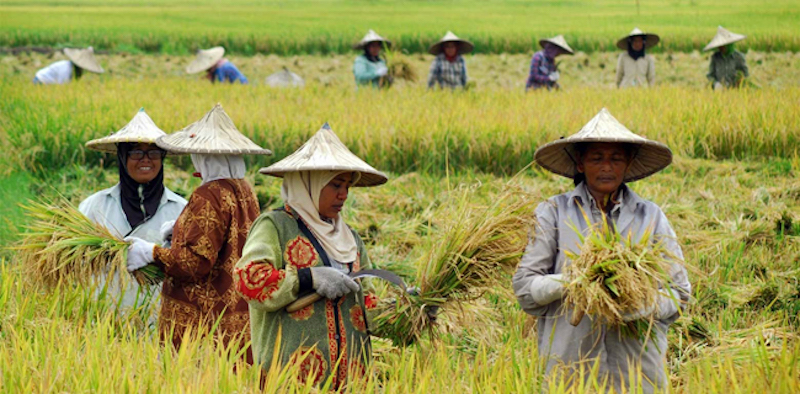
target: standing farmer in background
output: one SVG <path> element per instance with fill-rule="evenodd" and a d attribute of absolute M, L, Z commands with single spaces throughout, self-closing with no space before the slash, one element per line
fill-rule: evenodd
<path fill-rule="evenodd" d="M 225 48 L 219 46 L 204 50 L 199 50 L 194 61 L 186 67 L 187 74 L 193 74 L 206 71 L 206 78 L 212 82 L 226 82 L 233 83 L 237 81 L 243 84 L 248 84 L 248 80 L 231 62 L 224 58 Z"/>
<path fill-rule="evenodd" d="M 646 54 L 646 50 L 655 46 L 660 41 L 659 36 L 645 33 L 637 27 L 626 37 L 624 37 L 617 42 L 617 47 L 625 51 L 619 55 L 616 74 L 616 83 L 618 88 L 642 86 L 649 86 L 655 84 L 655 62 L 653 56 Z"/>
<path fill-rule="evenodd" d="M 430 47 L 429 52 L 436 57 L 431 65 L 428 81 L 428 88 L 432 88 L 437 84 L 442 88 L 448 88 L 452 89 L 465 87 L 467 83 L 467 70 L 462 55 L 471 52 L 475 46 L 471 42 L 459 38 L 449 30 L 444 37 Z"/>
<path fill-rule="evenodd" d="M 82 75 L 84 70 L 96 73 L 103 73 L 104 71 L 95 58 L 93 48 L 89 47 L 85 49 L 66 48 L 62 51 L 68 59 L 55 62 L 44 68 L 37 71 L 33 80 L 33 84 L 64 84 L 69 82 L 73 79 L 78 80 Z"/>
<path fill-rule="evenodd" d="M 363 54 L 359 55 L 355 60 L 353 67 L 353 71 L 357 87 L 363 85 L 370 85 L 374 87 L 387 87 L 391 84 L 391 80 L 388 74 L 388 68 L 386 62 L 380 55 L 384 45 L 391 47 L 391 42 L 380 36 L 371 29 L 358 44 L 354 45 L 354 49 L 363 50 Z"/>
<path fill-rule="evenodd" d="M 543 49 L 535 53 L 532 58 L 529 75 L 526 84 L 526 90 L 543 88 L 552 89 L 559 89 L 558 81 L 560 77 L 555 60 L 556 57 L 564 54 L 574 55 L 573 51 L 566 42 L 562 34 L 552 38 L 539 40 L 540 45 Z"/>
<path fill-rule="evenodd" d="M 703 50 L 706 51 L 716 49 L 716 52 L 712 55 L 707 78 L 712 84 L 714 90 L 725 88 L 740 87 L 749 73 L 744 54 L 734 48 L 734 43 L 746 39 L 744 35 L 733 33 L 719 26 L 716 36 L 712 40 Z"/>

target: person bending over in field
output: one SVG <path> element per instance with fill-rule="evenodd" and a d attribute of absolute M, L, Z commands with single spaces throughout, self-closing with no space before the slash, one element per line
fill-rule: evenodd
<path fill-rule="evenodd" d="M 205 78 L 212 82 L 226 82 L 233 83 L 238 81 L 242 84 L 248 84 L 248 80 L 231 62 L 224 58 L 225 49 L 219 46 L 204 50 L 199 50 L 194 61 L 186 67 L 187 74 L 195 74 L 206 70 Z"/>
<path fill-rule="evenodd" d="M 624 37 L 617 42 L 617 47 L 625 51 L 620 54 L 618 61 L 616 75 L 616 83 L 618 88 L 629 87 L 643 87 L 655 84 L 655 61 L 652 55 L 646 54 L 646 50 L 655 46 L 660 40 L 659 36 L 645 33 L 638 28 L 634 28 L 628 36 Z"/>
<path fill-rule="evenodd" d="M 372 353 L 367 323 L 367 308 L 374 308 L 377 302 L 374 296 L 364 294 L 359 284 L 347 275 L 371 267 L 364 244 L 358 234 L 347 225 L 341 215 L 350 187 L 376 186 L 387 182 L 386 175 L 372 167 L 350 152 L 326 123 L 315 135 L 293 154 L 269 167 L 259 170 L 264 174 L 283 178 L 281 196 L 284 202 L 283 208 L 262 214 L 252 226 L 241 258 L 233 271 L 237 290 L 249 302 L 254 353 L 257 363 L 268 370 L 277 349 L 281 365 L 301 361 L 299 381 L 316 385 L 330 378 L 334 389 L 340 387 L 350 379 L 364 374 Z M 314 292 L 321 296 L 317 301 L 293 312 L 288 307 L 307 293 Z"/>
<path fill-rule="evenodd" d="M 165 276 L 162 292 L 162 302 L 158 326 L 163 340 L 170 340 L 177 350 L 187 334 L 206 334 L 215 326 L 214 335 L 222 344 L 237 350 L 244 349 L 249 340 L 249 318 L 247 302 L 236 293 L 232 273 L 234 265 L 238 261 L 250 227 L 261 212 L 253 190 L 244 178 L 246 169 L 242 154 L 272 154 L 269 150 L 263 149 L 241 134 L 218 103 L 213 109 L 200 120 L 171 135 L 161 137 L 156 141 L 159 147 L 170 151 L 190 154 L 192 162 L 202 183 L 191 195 L 188 203 L 175 222 L 171 247 L 163 247 L 137 237 L 126 238 L 131 244 L 127 258 L 127 268 L 131 272 L 153 263 L 163 269 Z M 249 363 L 253 361 L 249 346 L 242 353 Z"/>
<path fill-rule="evenodd" d="M 85 49 L 65 48 L 63 52 L 68 59 L 55 62 L 37 71 L 33 80 L 33 84 L 63 84 L 68 83 L 73 79 L 77 80 L 81 78 L 84 70 L 96 73 L 103 73 L 104 71 L 95 58 L 93 48 L 89 47 Z"/>
<path fill-rule="evenodd" d="M 158 128 L 142 108 L 126 126 L 112 135 L 86 142 L 87 148 L 117 154 L 119 182 L 112 187 L 95 193 L 80 203 L 79 210 L 92 221 L 103 226 L 120 239 L 134 235 L 153 243 L 162 243 L 171 230 L 172 225 L 186 204 L 186 200 L 166 188 L 163 183 L 164 175 L 163 160 L 167 152 L 154 145 L 157 138 L 166 134 Z M 161 285 L 139 286 L 135 280 L 121 281 L 118 273 L 109 284 L 102 278 L 98 278 L 98 295 L 105 290 L 112 303 L 125 312 L 140 308 L 144 320 L 151 325 L 155 325 L 156 310 L 158 306 Z"/>
<path fill-rule="evenodd" d="M 533 89 L 547 88 L 548 90 L 555 89 L 559 89 L 558 81 L 560 77 L 555 60 L 556 57 L 564 54 L 574 55 L 573 51 L 567 43 L 561 34 L 555 37 L 541 40 L 538 42 L 543 49 L 535 53 L 532 58 L 529 75 L 526 84 L 526 90 Z"/>
<path fill-rule="evenodd" d="M 714 90 L 726 88 L 737 88 L 741 86 L 749 75 L 749 71 L 745 59 L 745 55 L 734 48 L 734 43 L 746 39 L 744 35 L 733 33 L 719 26 L 716 36 L 712 40 L 703 50 L 706 51 L 716 49 L 715 53 L 712 55 L 707 76 Z"/>
<path fill-rule="evenodd" d="M 471 42 L 459 38 L 449 30 L 444 37 L 430 47 L 429 51 L 432 55 L 436 56 L 431 65 L 428 81 L 428 88 L 432 88 L 438 84 L 440 88 L 465 88 L 467 83 L 467 69 L 462 55 L 471 52 L 474 47 Z"/>
<path fill-rule="evenodd" d="M 374 87 L 386 87 L 390 86 L 392 82 L 391 77 L 388 73 L 386 61 L 381 56 L 382 46 L 391 47 L 391 42 L 380 36 L 370 29 L 360 42 L 354 45 L 354 49 L 363 50 L 364 53 L 356 58 L 353 67 L 353 71 L 357 87 L 364 85 L 370 85 Z"/>
<path fill-rule="evenodd" d="M 657 205 L 637 195 L 625 183 L 645 178 L 671 164 L 672 154 L 667 146 L 633 134 L 604 109 L 576 134 L 547 144 L 536 150 L 535 159 L 539 165 L 557 174 L 574 179 L 575 190 L 551 198 L 536 208 L 537 224 L 513 279 L 513 287 L 519 303 L 525 312 L 538 318 L 537 327 L 539 355 L 546 364 L 546 373 L 551 380 L 563 371 L 568 377 L 577 370 L 580 362 L 599 363 L 600 379 L 608 378 L 610 383 L 618 392 L 632 380 L 647 393 L 666 386 L 665 355 L 667 350 L 666 333 L 669 325 L 677 319 L 680 309 L 689 299 L 691 287 L 684 267 L 677 259 L 682 259 L 682 252 L 669 221 Z M 570 323 L 573 307 L 564 303 L 565 284 L 571 281 L 562 274 L 571 262 L 566 253 L 580 254 L 581 242 L 576 230 L 586 235 L 590 228 L 602 222 L 604 217 L 624 236 L 630 235 L 637 241 L 648 232 L 652 232 L 651 241 L 662 241 L 673 258 L 669 274 L 672 279 L 670 285 L 660 288 L 656 303 L 642 310 L 624 311 L 623 320 L 628 321 L 653 317 L 653 338 L 644 343 L 637 338 L 624 335 L 618 327 L 592 321 L 594 317 L 587 315 L 574 326 Z M 643 377 L 635 375 L 640 367 Z"/>

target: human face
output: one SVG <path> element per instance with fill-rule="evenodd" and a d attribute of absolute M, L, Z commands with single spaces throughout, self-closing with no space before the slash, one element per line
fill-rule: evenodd
<path fill-rule="evenodd" d="M 374 57 L 378 57 L 382 48 L 381 42 L 372 42 L 368 44 L 367 48 L 370 55 L 370 56 Z"/>
<path fill-rule="evenodd" d="M 325 186 L 321 189 L 319 200 L 319 213 L 323 218 L 330 219 L 338 219 L 339 215 L 348 196 L 349 189 L 352 185 L 353 177 L 353 173 L 348 172 L 340 174 L 335 177 Z"/>
<path fill-rule="evenodd" d="M 631 46 L 634 51 L 640 51 L 643 49 L 644 45 L 644 41 L 642 37 L 638 36 L 637 36 L 633 38 L 631 42 Z"/>
<path fill-rule="evenodd" d="M 144 184 L 153 180 L 161 170 L 162 166 L 162 155 L 160 154 L 155 158 L 150 157 L 151 151 L 164 152 L 154 144 L 142 143 L 137 143 L 128 153 L 126 160 L 126 166 L 128 174 L 139 184 Z M 135 159 L 131 158 L 131 151 L 145 151 L 145 153 L 141 159 Z"/>
<path fill-rule="evenodd" d="M 443 44 L 443 49 L 446 56 L 451 58 L 457 55 L 458 50 L 458 46 L 455 43 L 451 42 L 447 42 Z"/>
<path fill-rule="evenodd" d="M 630 163 L 631 159 L 623 146 L 617 143 L 592 143 L 583 155 L 578 154 L 578 171 L 584 174 L 586 179 L 586 183 L 592 196 L 604 205 L 605 197 L 609 196 L 616 192 L 622 183 Z"/>

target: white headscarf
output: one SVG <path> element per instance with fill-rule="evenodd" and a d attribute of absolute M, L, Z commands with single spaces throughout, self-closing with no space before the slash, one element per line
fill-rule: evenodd
<path fill-rule="evenodd" d="M 214 180 L 223 179 L 243 179 L 245 175 L 246 169 L 245 162 L 241 156 L 225 155 L 191 154 L 191 159 L 195 168 L 201 175 L 203 184 L 207 183 Z"/>
<path fill-rule="evenodd" d="M 349 228 L 340 217 L 329 222 L 322 219 L 319 212 L 319 199 L 322 189 L 334 178 L 338 175 L 349 171 L 340 171 L 319 170 L 315 171 L 309 171 L 289 172 L 285 174 L 281 191 L 281 195 L 284 201 L 293 211 L 298 213 L 327 253 L 329 257 L 341 263 L 351 263 L 355 261 L 357 256 L 357 247 L 355 238 Z M 355 172 L 353 183 L 357 182 L 361 173 Z"/>

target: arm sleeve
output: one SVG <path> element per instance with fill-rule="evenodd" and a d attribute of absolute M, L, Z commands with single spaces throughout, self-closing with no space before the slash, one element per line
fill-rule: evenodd
<path fill-rule="evenodd" d="M 624 58 L 624 53 L 622 53 L 618 58 L 617 68 L 616 73 L 616 85 L 619 89 L 624 76 L 624 72 L 623 68 L 624 64 L 623 56 Z"/>
<path fill-rule="evenodd" d="M 531 88 L 536 80 L 536 75 L 538 72 L 539 63 L 540 63 L 538 56 L 535 54 L 532 58 L 530 67 L 529 71 L 529 75 L 528 79 L 526 83 L 526 89 Z"/>
<path fill-rule="evenodd" d="M 236 290 L 248 303 L 251 308 L 267 312 L 274 312 L 286 306 L 298 298 L 300 290 L 300 276 L 307 273 L 309 278 L 308 268 L 299 271 L 293 266 L 284 266 L 278 231 L 273 221 L 265 215 L 261 215 L 252 225 L 242 252 L 242 256 L 235 266 L 233 272 Z"/>
<path fill-rule="evenodd" d="M 712 55 L 711 58 L 709 65 L 709 71 L 707 75 L 707 79 L 712 83 L 716 82 L 718 80 L 715 73 L 715 55 Z"/>
<path fill-rule="evenodd" d="M 512 283 L 515 294 L 521 307 L 526 313 L 536 316 L 545 316 L 549 304 L 541 303 L 541 298 L 536 296 L 539 289 L 552 288 L 555 277 L 554 272 L 558 247 L 557 235 L 558 235 L 556 207 L 550 202 L 546 202 L 539 205 L 536 210 L 537 222 L 516 272 L 513 277 Z"/>
<path fill-rule="evenodd" d="M 432 88 L 434 87 L 439 75 L 439 63 L 437 58 L 434 58 L 429 71 L 428 85 L 427 83 L 428 88 Z"/>
<path fill-rule="evenodd" d="M 648 65 L 647 76 L 648 84 L 651 86 L 655 84 L 655 58 L 652 56 L 648 56 Z"/>
<path fill-rule="evenodd" d="M 363 84 L 368 83 L 379 77 L 375 72 L 375 67 L 371 67 L 362 57 L 358 57 L 355 62 L 353 70 L 356 81 Z"/>
<path fill-rule="evenodd" d="M 659 209 L 659 217 L 654 230 L 654 242 L 662 242 L 669 255 L 667 258 L 673 260 L 670 269 L 671 282 L 668 288 L 662 289 L 662 293 L 669 295 L 678 306 L 675 313 L 670 316 L 666 316 L 661 320 L 670 325 L 680 316 L 678 312 L 684 310 L 691 299 L 691 285 L 689 282 L 687 272 L 683 264 L 684 257 L 675 233 L 664 213 Z"/>
<path fill-rule="evenodd" d="M 468 77 L 467 70 L 465 62 L 462 57 L 462 78 L 461 83 L 462 87 L 466 87 L 467 81 L 468 81 Z"/>
<path fill-rule="evenodd" d="M 744 54 L 739 53 L 739 69 L 743 74 L 745 77 L 749 77 L 749 71 Z"/>

